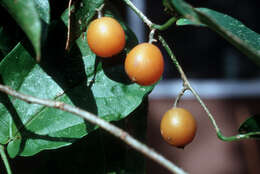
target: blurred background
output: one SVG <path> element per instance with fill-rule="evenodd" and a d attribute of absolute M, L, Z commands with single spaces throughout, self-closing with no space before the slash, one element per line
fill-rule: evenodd
<path fill-rule="evenodd" d="M 237 130 L 242 122 L 250 116 L 260 113 L 260 67 L 258 66 L 217 34 L 206 28 L 186 26 L 184 27 L 173 27 L 161 33 L 167 41 L 177 57 L 192 85 L 197 91 L 215 117 L 217 123 L 221 129 L 224 135 L 229 136 L 237 134 Z M 252 140 L 245 140 L 237 142 L 223 142 L 218 139 L 215 131 L 206 114 L 198 103 L 190 93 L 186 92 L 179 106 L 186 108 L 196 117 L 198 124 L 198 129 L 197 134 L 193 142 L 184 149 L 178 149 L 170 146 L 164 142 L 160 134 L 159 129 L 160 121 L 165 111 L 171 108 L 176 97 L 181 89 L 182 84 L 176 69 L 163 49 L 162 49 L 166 63 L 163 79 L 156 87 L 149 97 L 148 132 L 147 136 L 148 140 L 148 144 L 178 165 L 190 173 L 195 174 L 207 173 L 214 174 L 246 174 L 244 173 L 256 174 L 260 173 L 260 155 L 259 142 Z M 229 15 L 239 20 L 251 29 L 260 33 L 259 12 L 260 3 L 259 0 L 242 1 L 236 0 L 186 0 L 195 7 L 207 7 Z M 164 9 L 161 1 L 151 0 L 131 0 L 135 5 L 147 15 L 149 19 L 158 24 L 162 24 L 170 17 L 164 13 Z M 144 42 L 148 40 L 149 29 L 143 23 L 130 9 L 126 9 L 126 18 L 130 27 L 136 34 L 140 42 Z M 168 172 L 158 165 L 148 160 L 147 167 L 148 174 L 168 174 Z"/>

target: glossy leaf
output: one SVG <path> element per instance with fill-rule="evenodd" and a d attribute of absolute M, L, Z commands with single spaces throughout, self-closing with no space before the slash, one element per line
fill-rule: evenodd
<path fill-rule="evenodd" d="M 81 37 L 73 44 L 69 53 L 65 52 L 64 45 L 65 26 L 61 23 L 55 23 L 52 28 L 49 34 L 47 46 L 40 65 L 36 63 L 28 50 L 27 46 L 23 44 L 18 44 L 14 50 L 0 63 L 0 73 L 3 83 L 23 93 L 32 95 L 41 98 L 47 98 L 71 104 L 87 110 L 109 121 L 116 121 L 124 118 L 141 104 L 144 97 L 152 90 L 153 86 L 144 87 L 131 83 L 124 71 L 123 63 L 126 51 L 130 49 L 130 44 L 124 52 L 108 61 L 99 59 L 90 50 L 86 41 Z M 56 109 L 48 108 L 38 105 L 31 105 L 24 102 L 5 95 L 1 95 L 0 116 L 0 143 L 8 145 L 7 149 L 10 156 L 15 157 L 16 155 L 29 156 L 45 149 L 54 149 L 68 145 L 87 134 L 96 128 L 96 127 L 73 115 Z M 137 42 L 130 31 L 126 31 L 127 38 L 133 41 Z"/>
<path fill-rule="evenodd" d="M 182 21 L 178 21 L 177 24 L 183 25 L 192 24 L 198 25 L 199 24 L 205 25 L 207 26 L 227 40 L 236 47 L 242 52 L 249 57 L 259 65 L 260 65 L 260 35 L 246 27 L 246 26 L 239 21 L 229 16 L 210 9 L 204 8 L 194 8 L 182 0 L 163 0 L 168 2 L 168 7 L 170 3 L 175 10 L 187 19 L 192 20 L 187 23 L 187 21 L 183 22 L 183 18 Z"/>
<path fill-rule="evenodd" d="M 39 59 L 41 52 L 41 22 L 39 17 L 38 12 L 35 6 L 35 4 L 33 0 L 2 0 L 0 3 L 9 13 L 13 18 L 26 34 L 33 46 L 36 53 L 38 59 Z"/>
<path fill-rule="evenodd" d="M 243 123 L 241 125 L 239 129 L 239 133 L 243 134 L 248 133 L 253 133 L 258 132 L 259 134 L 260 130 L 260 115 L 257 115 L 253 116 L 249 118 Z M 249 137 L 256 138 L 260 138 L 260 135 L 252 135 Z"/>
<path fill-rule="evenodd" d="M 192 22 L 191 20 L 185 18 L 181 18 L 176 21 L 176 25 L 180 26 L 191 25 L 198 26 L 202 26 L 206 27 L 206 25 L 199 23 Z"/>

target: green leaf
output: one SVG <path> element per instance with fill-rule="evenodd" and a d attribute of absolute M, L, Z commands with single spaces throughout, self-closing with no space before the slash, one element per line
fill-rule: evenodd
<path fill-rule="evenodd" d="M 254 133 L 258 132 L 258 134 L 259 134 L 260 130 L 260 115 L 257 115 L 253 116 L 249 118 L 242 123 L 239 129 L 239 133 L 243 134 L 248 133 Z M 260 138 L 260 135 L 255 135 L 251 135 L 250 137 L 255 138 Z"/>
<path fill-rule="evenodd" d="M 196 11 L 200 16 L 202 20 L 202 22 L 210 27 L 210 28 L 218 33 L 239 49 L 243 53 L 251 58 L 259 65 L 260 65 L 260 35 L 257 33 L 251 30 L 239 21 L 229 16 L 209 9 L 203 8 L 199 9 L 196 9 Z"/>
<path fill-rule="evenodd" d="M 70 45 L 72 45 L 76 39 L 84 33 L 87 29 L 87 27 L 89 23 L 97 13 L 96 9 L 100 7 L 104 2 L 104 0 L 84 0 L 82 1 L 76 1 L 74 5 L 71 7 L 70 26 Z M 127 29 L 127 27 L 124 23 L 120 15 L 114 7 L 112 3 L 105 4 L 102 15 L 106 16 L 110 16 L 118 20 L 118 21 L 122 26 L 126 33 L 126 52 L 136 44 L 136 39 L 135 35 L 131 30 Z M 68 9 L 62 14 L 61 18 L 67 27 L 68 25 Z M 130 40 L 129 38 L 130 35 Z"/>
<path fill-rule="evenodd" d="M 142 87 L 131 82 L 125 73 L 123 64 L 126 53 L 134 43 L 137 44 L 137 41 L 130 31 L 124 26 L 128 39 L 132 40 L 132 44 L 128 44 L 126 49 L 120 54 L 108 60 L 104 60 L 97 57 L 90 50 L 85 39 L 84 41 L 80 36 L 72 46 L 69 53 L 65 52 L 64 47 L 64 43 L 66 32 L 64 24 L 60 22 L 56 22 L 51 28 L 49 34 L 41 63 L 37 64 L 31 55 L 26 44 L 18 44 L 14 50 L 4 58 L 0 65 L 0 73 L 3 83 L 20 92 L 42 98 L 46 98 L 64 102 L 69 104 L 74 105 L 89 111 L 108 121 L 114 121 L 123 119 L 132 112 L 142 103 L 143 99 L 153 88 L 153 86 Z M 10 156 L 15 157 L 16 155 L 29 156 L 46 149 L 54 149 L 71 144 L 71 143 L 93 131 L 96 127 L 73 115 L 53 108 L 48 108 L 38 105 L 31 105 L 3 94 L 0 97 L 0 143 L 4 144 L 8 144 L 7 149 Z"/>
<path fill-rule="evenodd" d="M 181 26 L 190 25 L 199 26 L 206 27 L 206 25 L 199 23 L 195 23 L 188 19 L 184 18 L 181 18 L 176 21 L 176 25 Z"/>
<path fill-rule="evenodd" d="M 191 24 L 201 24 L 207 26 L 227 40 L 259 65 L 260 65 L 260 35 L 246 27 L 246 26 L 239 21 L 229 16 L 210 9 L 204 8 L 194 8 L 182 0 L 164 0 L 172 4 L 175 10 L 187 19 L 192 20 L 190 22 L 183 23 L 183 18 L 182 21 L 176 22 L 182 25 Z"/>
<path fill-rule="evenodd" d="M 24 31 L 31 42 L 33 46 L 36 53 L 37 58 L 39 58 L 41 53 L 41 22 L 38 13 L 37 9 L 36 9 L 34 1 L 30 0 L 1 0 L 0 3 L 9 13 L 17 23 L 23 30 Z"/>

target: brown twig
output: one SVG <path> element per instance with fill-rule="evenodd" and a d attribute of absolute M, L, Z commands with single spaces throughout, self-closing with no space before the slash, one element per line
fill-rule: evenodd
<path fill-rule="evenodd" d="M 69 0 L 68 9 L 68 23 L 67 38 L 66 43 L 65 50 L 69 50 L 70 38 L 71 23 L 70 19 L 71 13 L 71 6 L 72 0 Z"/>
<path fill-rule="evenodd" d="M 88 121 L 93 124 L 97 125 L 101 128 L 105 130 L 115 136 L 119 138 L 126 143 L 136 150 L 140 152 L 146 156 L 147 157 L 153 160 L 162 166 L 163 166 L 173 173 L 182 174 L 186 174 L 186 172 L 168 160 L 163 156 L 139 141 L 134 138 L 129 134 L 123 130 L 104 120 L 91 113 L 74 106 L 66 104 L 62 102 L 50 100 L 42 99 L 20 93 L 12 89 L 11 88 L 0 84 L 0 91 L 31 104 L 31 103 L 36 104 L 44 105 L 45 106 L 59 109 L 76 115 Z"/>

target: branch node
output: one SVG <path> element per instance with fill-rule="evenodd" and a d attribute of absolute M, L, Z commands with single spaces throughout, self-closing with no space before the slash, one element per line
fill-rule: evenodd
<path fill-rule="evenodd" d="M 155 38 L 154 40 L 154 36 L 156 29 L 153 28 L 153 30 L 152 28 L 149 34 L 149 39 L 148 43 L 152 44 L 153 42 L 157 42 L 157 41 Z"/>
<path fill-rule="evenodd" d="M 64 107 L 65 103 L 57 101 L 56 103 L 55 101 L 55 108 L 60 108 L 58 109 L 64 110 Z"/>
<path fill-rule="evenodd" d="M 126 132 L 122 132 L 120 137 L 121 139 L 125 139 L 127 135 L 127 133 Z"/>
<path fill-rule="evenodd" d="M 103 16 L 102 11 L 104 7 L 105 4 L 103 3 L 100 7 L 96 8 L 96 10 L 98 14 L 98 18 L 101 18 Z"/>
<path fill-rule="evenodd" d="M 188 89 L 187 86 L 184 85 L 184 83 L 183 83 L 183 87 L 181 91 L 179 93 L 174 103 L 174 106 L 172 107 L 177 107 L 177 105 L 178 105 L 181 98 L 184 94 L 187 89 Z"/>

